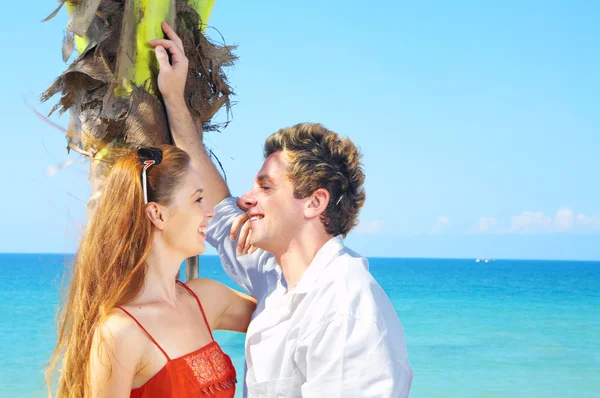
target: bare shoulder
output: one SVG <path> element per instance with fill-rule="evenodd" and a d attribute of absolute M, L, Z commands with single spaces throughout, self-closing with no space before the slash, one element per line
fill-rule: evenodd
<path fill-rule="evenodd" d="M 198 278 L 189 282 L 188 286 L 196 293 L 200 300 L 212 330 L 221 330 L 246 331 L 252 315 L 256 307 L 256 300 L 250 296 L 235 290 L 215 280 L 203 278 Z"/>
<path fill-rule="evenodd" d="M 206 278 L 196 278 L 186 283 L 189 288 L 197 295 L 201 302 L 204 310 L 209 319 L 219 317 L 221 313 L 227 305 L 227 303 L 225 299 L 230 289 L 225 285 L 217 281 Z"/>
<path fill-rule="evenodd" d="M 227 286 L 215 280 L 206 278 L 197 278 L 185 283 L 186 285 L 192 289 L 197 296 L 202 299 L 204 297 L 210 298 L 214 293 L 223 292 L 229 290 Z"/>
<path fill-rule="evenodd" d="M 98 325 L 98 330 L 102 333 L 103 337 L 107 337 L 110 335 L 120 340 L 124 339 L 126 340 L 135 335 L 140 331 L 140 328 L 134 320 L 120 309 L 113 309 L 108 316 L 105 321 Z"/>
<path fill-rule="evenodd" d="M 92 396 L 101 397 L 128 396 L 130 392 L 134 377 L 140 367 L 143 352 L 145 347 L 144 343 L 147 339 L 140 338 L 140 333 L 143 333 L 135 321 L 120 310 L 113 310 L 106 319 L 99 323 L 95 329 L 90 352 L 89 373 Z"/>
<path fill-rule="evenodd" d="M 122 311 L 118 309 L 114 309 L 103 322 L 100 323 L 96 328 L 94 336 L 93 348 L 99 350 L 101 345 L 107 349 L 107 354 L 119 360 L 126 359 L 126 363 L 138 363 L 146 346 L 147 339 L 144 332 L 134 320 Z"/>

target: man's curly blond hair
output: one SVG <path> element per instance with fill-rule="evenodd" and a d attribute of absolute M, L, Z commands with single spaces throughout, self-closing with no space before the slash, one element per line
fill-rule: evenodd
<path fill-rule="evenodd" d="M 329 203 L 321 217 L 327 233 L 335 236 L 340 234 L 345 237 L 358 222 L 358 214 L 365 201 L 365 192 L 363 186 L 365 178 L 361 163 L 362 155 L 354 143 L 348 138 L 342 138 L 336 133 L 319 124 L 309 123 L 302 123 L 294 126 L 281 129 L 267 138 L 264 148 L 264 154 L 265 158 L 278 151 L 284 151 L 289 164 L 288 175 L 294 187 L 294 196 L 299 199 L 308 197 L 315 191 L 320 188 L 326 189 L 330 195 Z"/>

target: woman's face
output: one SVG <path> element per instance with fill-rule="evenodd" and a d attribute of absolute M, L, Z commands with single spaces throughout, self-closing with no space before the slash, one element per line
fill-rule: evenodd
<path fill-rule="evenodd" d="M 174 193 L 172 202 L 168 207 L 166 213 L 166 222 L 162 234 L 166 244 L 173 250 L 182 254 L 185 258 L 194 256 L 204 252 L 206 249 L 205 243 L 208 220 L 214 216 L 214 210 L 204 203 L 203 194 L 203 184 L 199 174 L 196 170 L 190 167 L 183 181 Z"/>

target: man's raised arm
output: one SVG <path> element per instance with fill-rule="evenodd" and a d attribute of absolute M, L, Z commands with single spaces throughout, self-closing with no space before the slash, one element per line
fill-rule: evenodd
<path fill-rule="evenodd" d="M 156 49 L 156 54 L 160 68 L 158 80 L 158 85 L 166 105 L 170 130 L 176 145 L 190 155 L 193 167 L 198 171 L 205 185 L 205 191 L 204 196 L 207 203 L 211 206 L 216 206 L 224 199 L 230 196 L 230 192 L 223 178 L 212 161 L 205 148 L 202 141 L 203 134 L 200 126 L 197 130 L 184 99 L 184 92 L 188 69 L 188 60 L 184 53 L 182 42 L 169 25 L 163 22 L 162 27 L 169 40 L 154 40 L 150 42 Z M 171 64 L 168 56 L 167 51 L 171 54 Z"/>
<path fill-rule="evenodd" d="M 188 153 L 191 157 L 192 165 L 199 173 L 205 185 L 204 197 L 208 205 L 215 206 L 215 215 L 209 224 L 206 241 L 217 249 L 224 269 L 231 279 L 255 297 L 261 297 L 267 289 L 267 279 L 264 273 L 274 268 L 276 264 L 271 254 L 263 251 L 258 251 L 249 255 L 238 255 L 237 250 L 238 241 L 242 239 L 241 248 L 245 243 L 246 236 L 233 238 L 232 227 L 237 219 L 243 212 L 232 197 L 226 183 L 207 153 L 202 141 L 202 132 L 196 129 L 184 99 L 184 93 L 188 67 L 188 61 L 184 53 L 181 40 L 167 24 L 163 22 L 162 27 L 169 39 L 154 40 L 149 43 L 156 48 L 156 54 L 160 68 L 158 79 L 158 85 L 166 105 L 171 133 L 176 145 Z M 167 51 L 172 55 L 170 63 Z"/>

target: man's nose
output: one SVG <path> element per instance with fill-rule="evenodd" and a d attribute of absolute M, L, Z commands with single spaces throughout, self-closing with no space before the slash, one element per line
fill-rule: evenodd
<path fill-rule="evenodd" d="M 238 205 L 242 210 L 247 211 L 256 205 L 256 200 L 253 194 L 253 190 L 250 190 L 241 197 L 238 201 Z"/>

